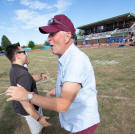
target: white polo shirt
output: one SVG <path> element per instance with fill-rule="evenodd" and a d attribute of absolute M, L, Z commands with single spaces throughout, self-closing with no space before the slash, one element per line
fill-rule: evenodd
<path fill-rule="evenodd" d="M 62 84 L 63 86 L 64 82 L 74 82 L 79 83 L 83 86 L 82 87 L 72 103 L 67 112 L 63 113 L 59 113 L 59 117 L 61 125 L 61 127 L 62 127 L 67 130 L 74 133 L 83 130 L 100 122 L 100 119 L 98 109 L 97 94 L 95 78 L 93 68 L 87 55 L 85 54 L 78 48 L 73 44 L 72 44 L 64 54 L 58 60 L 58 73 L 56 85 L 56 97 L 59 97 L 61 93 L 62 89 Z"/>

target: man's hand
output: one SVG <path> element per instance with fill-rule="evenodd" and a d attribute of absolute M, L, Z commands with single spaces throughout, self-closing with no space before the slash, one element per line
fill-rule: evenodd
<path fill-rule="evenodd" d="M 20 101 L 24 101 L 25 100 L 26 101 L 27 100 L 27 96 L 29 92 L 21 86 L 18 84 L 16 85 L 18 86 L 10 86 L 6 92 L 6 96 L 12 96 L 6 100 L 8 101 L 12 101 L 13 100 Z"/>
<path fill-rule="evenodd" d="M 56 88 L 54 88 L 52 89 L 46 93 L 47 98 L 48 97 L 57 95 L 56 94 Z"/>
<path fill-rule="evenodd" d="M 50 119 L 50 117 L 44 116 L 42 116 L 39 122 L 42 126 L 47 127 L 52 126 L 52 124 L 48 122 L 47 123 L 47 119 Z"/>

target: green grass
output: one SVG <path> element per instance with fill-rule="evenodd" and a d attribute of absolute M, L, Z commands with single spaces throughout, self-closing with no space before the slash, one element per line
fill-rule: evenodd
<path fill-rule="evenodd" d="M 96 78 L 98 94 L 99 110 L 101 118 L 101 122 L 95 134 L 135 134 L 135 98 L 134 100 L 135 90 L 135 47 L 128 47 L 126 48 L 97 48 L 93 49 L 89 48 L 82 49 L 89 57 L 94 68 Z M 51 50 L 34 50 L 33 52 L 29 52 L 30 61 L 29 70 L 31 74 L 34 74 L 42 72 L 48 73 L 53 80 L 53 81 L 37 83 L 37 86 L 40 91 L 40 94 L 46 94 L 41 90 L 48 90 L 54 87 L 56 83 L 57 71 L 57 56 L 51 54 Z M 30 134 L 28 127 L 24 119 L 19 116 L 15 114 L 12 108 L 11 102 L 6 102 L 7 97 L 4 96 L 0 96 L 0 134 Z M 10 84 L 9 79 L 8 72 L 9 74 L 10 65 L 9 61 L 4 56 L 0 56 L 0 93 L 4 92 Z M 53 125 L 52 127 L 46 128 L 46 134 L 69 134 L 69 133 L 60 128 L 58 117 L 58 113 L 52 111 L 44 110 L 44 114 L 51 117 L 50 121 Z M 114 64 L 110 64 L 113 60 Z M 127 99 L 122 99 L 124 97 Z"/>

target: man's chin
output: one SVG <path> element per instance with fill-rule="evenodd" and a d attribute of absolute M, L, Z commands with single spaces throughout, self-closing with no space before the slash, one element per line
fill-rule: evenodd
<path fill-rule="evenodd" d="M 52 51 L 53 54 L 58 55 L 56 53 Z"/>
<path fill-rule="evenodd" d="M 54 52 L 53 48 L 51 48 L 52 53 L 55 54 L 55 50 Z"/>
<path fill-rule="evenodd" d="M 53 51 L 52 52 L 53 54 L 59 56 L 59 54 Z"/>

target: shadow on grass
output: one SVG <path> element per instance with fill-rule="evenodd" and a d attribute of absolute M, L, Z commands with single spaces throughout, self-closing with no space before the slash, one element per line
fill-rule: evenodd
<path fill-rule="evenodd" d="M 9 72 L 2 72 L 1 74 L 0 72 L 0 76 L 1 78 L 9 75 Z"/>
<path fill-rule="evenodd" d="M 53 125 L 50 127 L 45 128 L 45 133 L 48 134 L 71 134 L 71 133 L 67 131 L 62 128 L 61 127 L 59 121 L 59 117 L 57 112 L 45 110 L 44 112 L 43 110 L 43 112 L 45 116 L 49 116 L 50 118 L 51 119 L 47 121 L 49 122 Z"/>
<path fill-rule="evenodd" d="M 1 118 L 0 119 L 0 134 L 13 134 L 15 131 L 17 127 L 21 126 L 20 117 L 16 115 L 16 114 L 13 110 L 11 101 L 9 104 L 9 102 L 7 103 L 6 104 L 3 109 L 1 114 L 2 114 Z"/>

